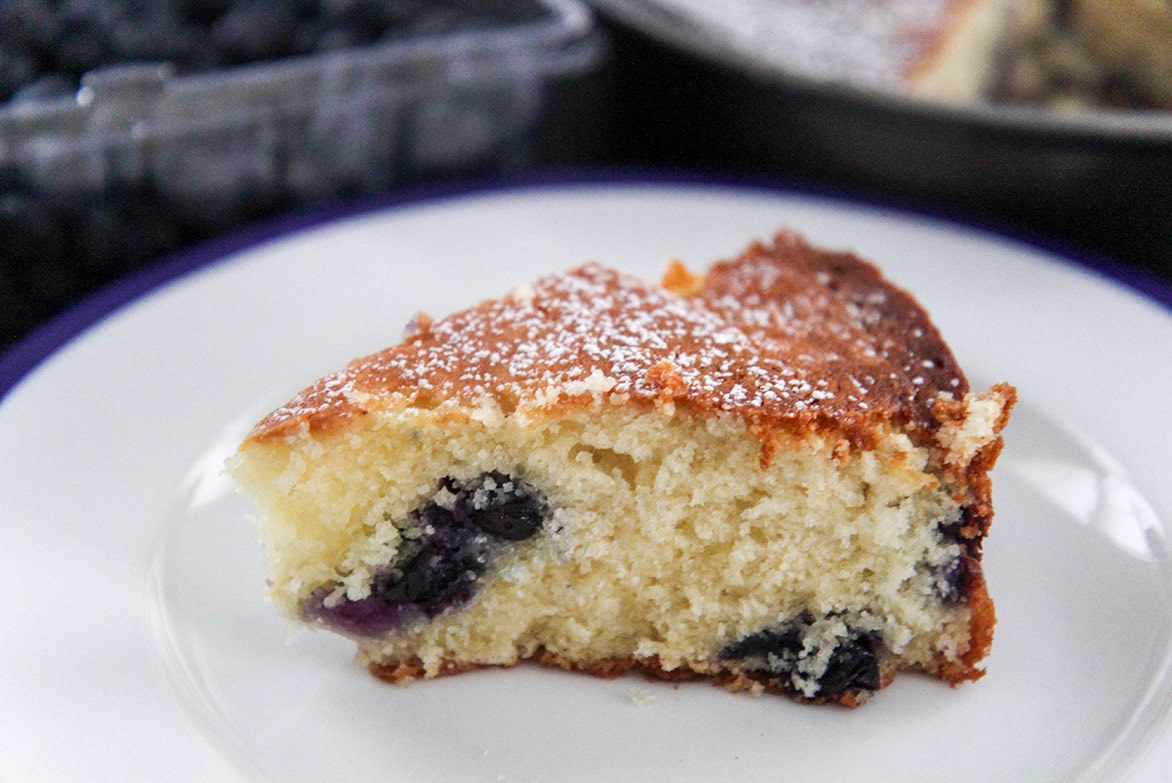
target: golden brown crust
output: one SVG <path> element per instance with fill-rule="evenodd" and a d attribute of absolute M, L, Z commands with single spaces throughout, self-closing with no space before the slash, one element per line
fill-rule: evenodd
<path fill-rule="evenodd" d="M 904 75 L 907 83 L 914 85 L 922 80 L 926 72 L 935 66 L 943 54 L 951 39 L 955 37 L 966 20 L 966 16 L 972 12 L 977 4 L 976 0 L 948 0 L 946 9 L 934 27 L 922 28 L 917 36 L 921 43 L 921 47 L 918 58 L 906 64 Z"/>
<path fill-rule="evenodd" d="M 783 358 L 805 378 L 812 378 L 819 389 L 838 403 L 824 409 L 847 432 L 855 431 L 885 421 L 917 430 L 922 440 L 941 424 L 934 407 L 942 391 L 956 399 L 968 392 L 969 386 L 951 351 L 928 316 L 911 295 L 888 282 L 875 266 L 851 253 L 829 251 L 814 247 L 792 232 L 780 232 L 770 244 L 754 243 L 736 260 L 715 264 L 706 276 L 700 296 L 708 307 L 720 313 L 750 336 L 765 355 Z"/>
<path fill-rule="evenodd" d="M 857 447 L 871 447 L 887 425 L 908 427 L 916 441 L 926 443 L 939 423 L 932 405 L 940 392 L 960 396 L 969 388 L 953 357 L 924 312 L 909 295 L 892 285 L 871 265 L 853 255 L 815 249 L 794 233 L 780 232 L 771 244 L 755 243 L 738 259 L 714 265 L 689 298 L 593 264 L 556 276 L 432 323 L 423 321 L 403 343 L 353 363 L 345 370 L 317 383 L 260 422 L 249 437 L 258 442 L 300 430 L 327 431 L 385 405 L 398 404 L 432 408 L 441 400 L 468 407 L 493 398 L 505 411 L 520 407 L 551 410 L 588 404 L 601 397 L 647 406 L 675 405 L 700 413 L 723 411 L 743 417 L 764 442 L 771 430 L 839 432 Z M 674 288 L 691 292 L 693 279 L 677 268 Z"/>
<path fill-rule="evenodd" d="M 994 386 L 989 392 L 1001 401 L 1000 413 L 992 426 L 996 436 L 979 449 L 963 469 L 963 475 L 958 478 L 957 483 L 965 488 L 966 495 L 957 499 L 963 508 L 964 519 L 954 532 L 967 547 L 969 555 L 979 561 L 983 539 L 988 533 L 993 519 L 992 486 L 989 474 L 999 457 L 1004 443 L 1000 435 L 1006 424 L 1017 399 L 1016 389 L 1008 384 L 1001 383 Z M 938 409 L 953 407 L 953 405 L 939 405 Z M 964 415 L 958 412 L 956 416 Z"/>
<path fill-rule="evenodd" d="M 971 612 L 969 649 L 962 655 L 959 661 L 940 660 L 936 675 L 954 685 L 967 681 L 975 681 L 984 676 L 985 670 L 976 666 L 988 655 L 992 645 L 996 617 L 994 605 L 988 593 L 983 575 L 979 569 L 974 572 L 975 584 L 967 600 Z"/>
<path fill-rule="evenodd" d="M 415 680 L 429 678 L 427 672 L 419 659 L 405 662 L 383 663 L 372 661 L 367 662 L 367 667 L 371 674 L 380 679 L 393 684 L 406 684 Z M 454 675 L 480 668 L 484 668 L 482 664 L 446 661 L 441 664 L 439 671 L 430 677 Z"/>
<path fill-rule="evenodd" d="M 607 679 L 617 679 L 632 672 L 654 680 L 672 682 L 681 682 L 709 679 L 716 686 L 723 687 L 732 692 L 760 692 L 796 698 L 795 694 L 784 690 L 773 677 L 760 673 L 722 669 L 710 670 L 682 666 L 672 669 L 666 668 L 657 656 L 642 658 L 633 656 L 595 661 L 574 661 L 539 647 L 530 658 L 516 660 L 507 664 L 480 664 L 451 661 L 442 662 L 437 672 L 429 676 L 420 660 L 387 664 L 367 662 L 367 668 L 373 676 L 392 684 L 403 685 L 419 679 L 454 675 L 480 668 L 510 668 L 524 661 Z M 803 701 L 832 702 L 852 708 L 860 706 L 869 698 L 870 692 L 863 691 L 852 693 L 848 692 L 832 699 L 803 699 Z M 880 665 L 880 688 L 886 687 L 893 681 L 897 667 L 893 659 L 885 658 Z M 958 679 L 976 679 L 982 672 L 973 677 L 962 677 Z M 955 684 L 956 680 L 945 677 Z"/>

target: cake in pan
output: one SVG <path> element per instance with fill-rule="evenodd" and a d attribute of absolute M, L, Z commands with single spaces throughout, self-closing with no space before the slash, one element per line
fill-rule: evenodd
<path fill-rule="evenodd" d="M 1000 51 L 1019 11 L 1019 0 L 809 0 L 655 0 L 651 3 L 603 2 L 634 13 L 637 9 L 661 25 L 702 41 L 704 45 L 755 68 L 764 67 L 810 80 L 898 93 L 908 92 L 953 101 L 967 101 L 983 96 L 996 77 Z"/>
<path fill-rule="evenodd" d="M 661 286 L 594 264 L 542 279 L 438 321 L 418 315 L 404 340 L 315 383 L 255 425 L 230 464 L 231 474 L 257 505 L 272 600 L 292 619 L 356 640 L 360 659 L 379 678 L 400 682 L 527 660 L 608 677 L 634 670 L 669 679 L 707 677 L 730 687 L 856 706 L 903 670 L 921 670 L 953 684 L 980 678 L 996 620 L 981 568 L 982 544 L 993 516 L 989 475 L 1015 394 L 1008 384 L 975 394 L 925 310 L 858 256 L 815 248 L 794 233 L 784 232 L 697 276 L 674 262 Z"/>
<path fill-rule="evenodd" d="M 1043 106 L 1064 110 L 1095 108 L 1165 109 L 1172 106 L 1172 0 L 827 0 L 656 0 L 640 3 L 617 0 L 597 0 L 600 6 L 643 20 L 645 28 L 670 30 L 699 50 L 769 74 L 779 73 L 814 82 L 966 105 L 983 103 Z"/>

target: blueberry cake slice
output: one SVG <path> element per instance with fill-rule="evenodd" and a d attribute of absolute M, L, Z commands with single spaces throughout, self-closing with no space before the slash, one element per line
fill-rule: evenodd
<path fill-rule="evenodd" d="M 525 660 L 606 676 L 634 670 L 665 678 L 707 677 L 730 687 L 856 705 L 904 669 L 925 671 L 953 684 L 980 677 L 996 620 L 981 570 L 982 543 L 992 518 L 989 477 L 1015 391 L 1007 384 L 973 395 L 951 352 L 917 303 L 855 255 L 820 250 L 784 231 L 698 276 L 674 262 L 661 287 L 594 264 L 535 282 L 441 320 L 418 316 L 399 345 L 359 360 L 310 387 L 257 424 L 229 465 L 240 487 L 256 501 L 272 599 L 293 619 L 355 639 L 361 660 L 377 677 L 398 682 Z"/>

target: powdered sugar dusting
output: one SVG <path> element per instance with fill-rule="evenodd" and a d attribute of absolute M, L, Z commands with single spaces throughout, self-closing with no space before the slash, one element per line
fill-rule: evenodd
<path fill-rule="evenodd" d="M 260 424 L 256 433 L 281 431 L 304 419 L 313 427 L 366 412 L 369 400 L 390 394 L 420 408 L 446 404 L 475 406 L 492 399 L 503 409 L 543 409 L 562 404 L 605 399 L 735 413 L 754 423 L 804 427 L 831 421 L 844 430 L 863 429 L 877 420 L 899 419 L 930 426 L 934 394 L 960 375 L 951 356 L 925 315 L 908 296 L 884 281 L 873 267 L 851 256 L 814 249 L 794 234 L 781 233 L 770 246 L 756 244 L 737 260 L 713 267 L 696 297 L 683 297 L 629 275 L 594 264 L 538 281 L 505 297 L 424 325 L 398 346 L 361 360 L 310 388 Z"/>
<path fill-rule="evenodd" d="M 443 395 L 471 399 L 487 396 L 513 398 L 524 404 L 535 390 L 544 391 L 544 399 L 612 394 L 647 399 L 683 397 L 712 398 L 720 408 L 732 409 L 759 399 L 766 388 L 787 395 L 791 392 L 783 379 L 753 372 L 761 358 L 749 337 L 715 312 L 630 276 L 593 264 L 564 275 L 546 278 L 532 285 L 532 296 L 524 301 L 509 297 L 445 319 L 404 349 L 376 356 L 365 365 L 363 387 L 373 380 L 378 388 L 410 389 L 428 381 Z M 745 372 L 755 377 L 745 386 L 738 380 Z"/>
<path fill-rule="evenodd" d="M 898 88 L 905 86 L 906 74 L 926 56 L 936 31 L 947 22 L 952 0 L 767 0 L 654 0 L 656 4 L 704 28 L 706 32 L 725 40 L 740 51 L 760 61 L 806 76 L 873 87 Z"/>

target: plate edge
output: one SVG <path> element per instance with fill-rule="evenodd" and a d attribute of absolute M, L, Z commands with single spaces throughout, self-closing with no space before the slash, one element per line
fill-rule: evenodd
<path fill-rule="evenodd" d="M 1072 267 L 1108 284 L 1121 287 L 1172 314 L 1172 283 L 1148 272 L 1084 252 L 988 220 L 838 188 L 762 176 L 629 168 L 545 172 L 434 183 L 400 191 L 324 203 L 289 213 L 201 243 L 165 257 L 95 291 L 39 325 L 0 355 L 0 404 L 30 374 L 81 335 L 129 305 L 186 276 L 230 260 L 236 254 L 262 244 L 326 224 L 385 210 L 400 210 L 444 201 L 554 188 L 581 188 L 605 186 L 683 187 L 716 190 L 737 190 L 824 199 L 852 206 L 869 207 L 909 219 L 923 219 L 946 226 L 976 231 L 988 240 L 1007 240 L 1047 254 L 1051 262 Z"/>

